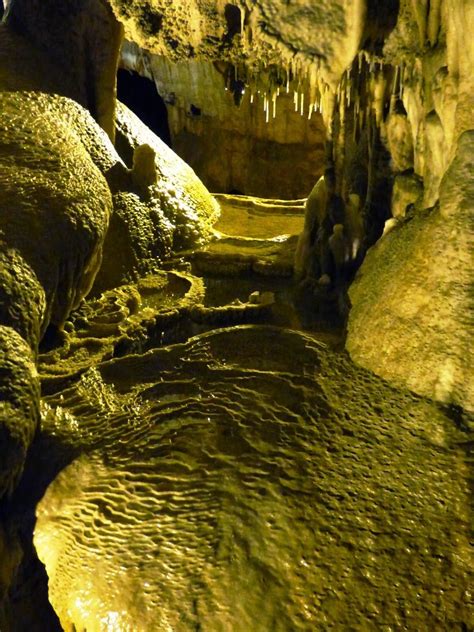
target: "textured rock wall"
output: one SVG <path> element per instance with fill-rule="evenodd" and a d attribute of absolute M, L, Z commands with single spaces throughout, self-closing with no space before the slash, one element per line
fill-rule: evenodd
<path fill-rule="evenodd" d="M 20 0 L 10 0 L 6 17 L 7 24 L 17 32 L 27 38 L 30 44 L 35 44 L 51 62 L 63 79 L 57 85 L 59 93 L 74 99 L 89 110 L 94 117 L 112 138 L 114 133 L 114 101 L 118 56 L 122 34 L 122 27 L 116 20 L 106 0 Z"/>
<path fill-rule="evenodd" d="M 310 117 L 306 107 L 302 113 L 295 105 L 293 90 L 288 94 L 283 86 L 280 96 L 268 105 L 268 114 L 263 107 L 266 103 L 265 91 L 254 93 L 242 80 L 236 79 L 236 68 L 227 64 L 217 64 L 204 60 L 173 62 L 161 56 L 147 54 L 135 45 L 127 44 L 122 53 L 122 65 L 152 79 L 156 84 L 159 93 L 166 103 L 173 148 L 198 174 L 209 189 L 216 192 L 240 191 L 245 194 L 279 198 L 298 198 L 306 195 L 322 172 L 324 161 L 325 128 L 320 114 L 312 111 Z"/>
<path fill-rule="evenodd" d="M 95 282 L 94 290 L 96 294 L 159 269 L 165 259 L 177 251 L 194 247 L 206 241 L 212 235 L 212 227 L 219 215 L 219 206 L 192 169 L 152 132 L 123 104 L 117 103 L 116 136 L 116 147 L 131 168 L 128 172 L 123 168 L 110 180 L 114 190 L 114 213 L 104 246 L 104 260 Z"/>
<path fill-rule="evenodd" d="M 350 3 L 339 0 L 324 0 L 316 4 L 311 0 L 301 0 L 297 3 L 283 3 L 272 0 L 258 0 L 250 2 L 240 0 L 230 3 L 220 0 L 178 0 L 172 3 L 165 0 L 109 0 L 118 19 L 124 24 L 126 37 L 144 49 L 172 60 L 195 58 L 235 61 L 256 71 L 272 64 L 294 71 L 307 62 L 316 62 L 326 82 L 335 85 L 344 70 L 356 54 L 363 34 L 365 23 L 366 4 L 364 0 L 356 0 Z"/>
<path fill-rule="evenodd" d="M 384 58 L 397 66 L 393 88 L 402 113 L 389 116 L 385 127 L 395 181 L 392 202 L 392 230 L 369 253 L 350 292 L 353 306 L 349 320 L 347 347 L 354 359 L 383 376 L 425 395 L 473 410 L 472 367 L 469 350 L 472 346 L 472 282 L 474 267 L 472 255 L 473 235 L 472 212 L 474 205 L 473 171 L 474 155 L 474 96 L 472 70 L 474 63 L 474 48 L 468 35 L 474 27 L 474 5 L 463 0 L 442 3 L 401 3 L 399 22 L 385 45 Z"/>
<path fill-rule="evenodd" d="M 95 123 L 80 106 L 67 99 L 43 94 L 0 91 L 0 322 L 2 333 L 2 352 L 0 356 L 1 390 L 0 415 L 0 496 L 11 490 L 21 474 L 27 449 L 38 423 L 39 387 L 34 362 L 39 341 L 49 323 L 61 326 L 67 316 L 89 290 L 101 261 L 102 246 L 112 208 L 111 195 L 105 179 L 91 158 L 91 154 L 98 153 L 92 142 L 94 137 L 88 133 Z"/>

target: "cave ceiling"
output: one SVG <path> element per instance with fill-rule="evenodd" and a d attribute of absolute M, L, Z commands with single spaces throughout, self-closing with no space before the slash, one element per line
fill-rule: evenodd
<path fill-rule="evenodd" d="M 175 60 L 199 57 L 211 60 L 224 60 L 245 65 L 257 71 L 262 66 L 272 64 L 296 68 L 315 64 L 328 83 L 336 82 L 345 68 L 350 64 L 358 49 L 363 36 L 366 11 L 364 0 L 357 0 L 349 3 L 342 0 L 324 0 L 318 3 L 311 0 L 286 1 L 278 0 L 264 0 L 228 3 L 218 0 L 154 0 L 147 2 L 140 0 L 109 0 L 117 19 L 124 24 L 126 37 L 151 53 L 163 55 Z"/>

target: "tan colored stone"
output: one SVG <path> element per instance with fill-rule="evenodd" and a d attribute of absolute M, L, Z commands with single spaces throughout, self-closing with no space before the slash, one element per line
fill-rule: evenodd
<path fill-rule="evenodd" d="M 408 207 L 415 204 L 419 201 L 423 191 L 422 183 L 419 178 L 414 175 L 397 175 L 394 181 L 392 196 L 392 203 L 391 207 L 393 218 L 402 219 L 405 217 Z"/>
<path fill-rule="evenodd" d="M 193 168 L 209 189 L 214 192 L 238 191 L 250 195 L 290 199 L 306 196 L 323 170 L 326 131 L 320 114 L 312 111 L 309 119 L 309 93 L 305 91 L 306 104 L 301 112 L 295 110 L 293 90 L 287 95 L 284 85 L 274 104 L 269 93 L 264 97 L 242 81 L 238 86 L 239 96 L 235 97 L 226 80 L 226 73 L 216 64 L 200 59 L 175 62 L 140 50 L 136 45 L 126 44 L 122 56 L 122 65 L 128 69 L 136 71 L 154 81 L 160 95 L 166 103 L 173 150 Z M 264 112 L 264 100 L 269 97 L 269 115 Z M 234 71 L 224 63 L 223 68 L 234 76 Z"/>
<path fill-rule="evenodd" d="M 394 383 L 445 403 L 458 405 L 468 410 L 474 410 L 473 354 L 472 283 L 474 276 L 472 210 L 474 206 L 474 188 L 471 176 L 474 160 L 474 131 L 461 135 L 456 155 L 442 181 L 440 207 L 425 216 L 418 216 L 399 226 L 381 239 L 369 252 L 349 292 L 352 305 L 348 326 L 347 349 L 355 361 Z"/>
<path fill-rule="evenodd" d="M 94 117 L 113 140 L 114 133 L 115 99 L 115 88 L 117 67 L 122 34 L 122 27 L 114 17 L 107 0 L 11 0 L 6 19 L 7 24 L 39 49 L 54 67 L 54 72 L 60 75 L 61 80 L 56 82 L 60 94 L 72 98 L 88 109 Z M 27 89 L 33 89 L 34 85 L 29 85 Z M 30 63 L 34 64 L 35 60 L 31 58 Z"/>

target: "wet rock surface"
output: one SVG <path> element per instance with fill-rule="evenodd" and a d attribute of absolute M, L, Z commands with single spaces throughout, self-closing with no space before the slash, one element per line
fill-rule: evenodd
<path fill-rule="evenodd" d="M 88 299 L 69 317 L 62 334 L 49 330 L 40 347 L 39 366 L 42 379 L 42 429 L 32 446 L 23 481 L 1 518 L 13 548 L 1 556 L 6 596 L 0 618 L 7 632 L 28 629 L 51 632 L 60 627 L 46 600 L 46 577 L 30 541 L 35 527 L 35 545 L 48 573 L 49 597 L 64 629 L 159 630 L 283 630 L 371 629 L 464 630 L 471 626 L 469 534 L 469 482 L 472 477 L 465 451 L 466 435 L 432 403 L 394 389 L 365 370 L 355 367 L 343 351 L 340 333 L 334 327 L 323 334 L 316 295 L 307 295 L 307 318 L 295 303 L 291 278 L 281 277 L 273 264 L 266 274 L 239 274 L 229 279 L 218 257 L 210 258 L 213 276 L 196 277 L 178 260 L 182 270 L 161 271 Z M 231 235 L 218 235 L 214 247 L 224 244 L 229 260 L 236 259 L 241 239 L 269 241 L 284 249 L 279 224 L 302 225 L 302 203 L 220 197 L 223 213 L 218 227 Z M 234 224 L 240 210 L 248 236 L 239 238 Z M 290 325 L 294 330 L 266 325 L 227 327 L 232 324 L 257 322 Z"/>
<path fill-rule="evenodd" d="M 440 205 L 431 210 L 407 220 L 381 239 L 369 252 L 349 292 L 352 305 L 348 326 L 347 348 L 355 361 L 393 382 L 440 401 L 474 411 L 473 360 L 471 351 L 473 344 L 472 297 L 473 257 L 472 205 L 474 200 L 474 187 L 470 177 L 474 154 L 474 132 L 462 134 L 456 156 L 442 181 Z"/>
<path fill-rule="evenodd" d="M 0 92 L 0 99 L 0 247 L 0 316 L 2 352 L 0 356 L 0 432 L 1 436 L 0 497 L 12 488 L 21 473 L 27 449 L 38 423 L 39 387 L 35 365 L 39 341 L 50 323 L 60 326 L 88 292 L 101 261 L 102 244 L 108 225 L 112 202 L 107 182 L 91 158 L 91 154 L 100 155 L 101 141 L 100 132 L 93 133 L 95 124 L 88 113 L 69 99 L 31 92 Z"/>
<path fill-rule="evenodd" d="M 57 477 L 38 507 L 35 545 L 48 570 L 50 598 L 65 629 L 74 624 L 78 629 L 191 630 L 300 630 L 355 629 L 466 630 L 472 625 L 469 595 L 473 567 L 468 545 L 469 529 L 467 472 L 460 432 L 433 404 L 393 389 L 305 333 L 264 326 L 230 328 L 199 336 L 186 343 L 100 364 L 70 387 L 46 397 L 43 409 L 43 433 L 54 439 L 55 457 L 72 449 L 78 458 Z"/>
<path fill-rule="evenodd" d="M 123 104 L 117 103 L 117 147 L 127 164 L 132 167 L 137 149 L 147 145 L 155 154 L 156 181 L 147 188 L 147 194 L 152 205 L 158 205 L 174 229 L 172 245 L 174 249 L 193 247 L 209 238 L 212 226 L 219 216 L 219 206 L 191 168 L 183 161 L 163 142 L 154 134 Z"/>

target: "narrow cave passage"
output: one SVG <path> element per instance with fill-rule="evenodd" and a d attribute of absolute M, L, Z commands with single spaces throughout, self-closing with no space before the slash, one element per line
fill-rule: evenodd
<path fill-rule="evenodd" d="M 273 1 L 231 4 L 182 0 L 160 4 L 135 0 L 0 0 L 29 35 L 23 40 L 6 18 L 0 29 L 0 148 L 0 201 L 0 632 L 219 630 L 243 632 L 407 629 L 472 630 L 470 538 L 473 423 L 461 406 L 472 405 L 468 357 L 470 337 L 463 309 L 469 295 L 469 214 L 474 198 L 468 175 L 473 155 L 474 127 L 449 146 L 447 130 L 459 124 L 470 104 L 455 94 L 472 86 L 450 55 L 462 41 L 460 3 L 452 0 L 449 12 L 426 0 L 401 3 L 398 36 L 384 47 L 398 14 L 398 1 L 355 3 L 332 0 L 314 7 Z M 102 28 L 119 14 L 132 40 L 120 63 L 154 80 L 120 70 L 118 92 L 126 107 L 117 107 L 115 148 L 81 105 L 49 88 L 81 75 L 99 120 L 105 64 L 110 113 L 114 112 L 114 80 L 118 47 Z M 68 74 L 47 63 L 41 78 L 41 50 L 66 63 Z M 334 76 L 328 85 L 314 55 Z M 290 65 L 285 43 L 296 53 Z"/>
<path fill-rule="evenodd" d="M 168 121 L 168 115 L 166 106 L 163 100 L 159 94 L 154 83 L 149 79 L 141 76 L 137 73 L 122 69 L 119 69 L 117 75 L 117 98 L 128 107 L 158 136 L 171 148 L 171 136 Z"/>

